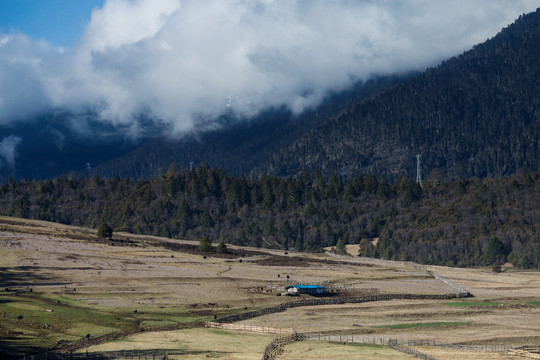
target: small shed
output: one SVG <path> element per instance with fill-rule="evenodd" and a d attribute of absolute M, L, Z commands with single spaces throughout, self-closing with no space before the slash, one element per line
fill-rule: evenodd
<path fill-rule="evenodd" d="M 286 288 L 287 292 L 289 295 L 310 294 L 308 295 L 319 296 L 325 294 L 326 290 L 323 286 L 317 285 L 292 285 L 287 287 Z"/>

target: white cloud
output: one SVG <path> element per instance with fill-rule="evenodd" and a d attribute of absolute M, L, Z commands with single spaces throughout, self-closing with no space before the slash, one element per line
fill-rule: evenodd
<path fill-rule="evenodd" d="M 308 0 L 135 0 L 108 0 L 102 8 L 93 11 L 91 20 L 79 45 L 71 49 L 52 49 L 46 44 L 32 42 L 22 35 L 9 35 L 0 38 L 0 123 L 49 107 L 74 107 L 98 105 L 104 120 L 125 124 L 132 123 L 135 115 L 143 111 L 172 124 L 176 132 L 192 130 L 198 116 L 213 117 L 230 108 L 247 115 L 255 113 L 263 107 L 285 103 L 297 112 L 318 102 L 328 90 L 345 88 L 354 79 L 366 79 L 375 74 L 424 69 L 490 38 L 521 14 L 535 10 L 538 2 L 530 0 L 439 1 L 427 0 L 396 1 Z"/>
<path fill-rule="evenodd" d="M 49 93 L 42 82 L 51 74 L 44 73 L 45 62 L 57 57 L 56 53 L 45 42 L 33 42 L 22 34 L 15 34 L 7 36 L 3 36 L 0 41 L 0 124 L 28 115 L 32 115 L 50 107 Z"/>
<path fill-rule="evenodd" d="M 83 40 L 83 46 L 88 50 L 101 52 L 118 48 L 122 46 L 135 43 L 144 39 L 151 38 L 159 31 L 171 14 L 178 10 L 180 4 L 178 0 L 139 0 L 133 1 L 123 0 L 107 1 L 102 9 L 95 9 L 92 13 L 92 19 L 86 30 Z"/>
<path fill-rule="evenodd" d="M 21 138 L 14 135 L 9 136 L 4 138 L 0 143 L 0 168 L 7 166 L 13 169 L 15 164 L 15 159 L 17 155 L 16 146 L 21 142 Z"/>

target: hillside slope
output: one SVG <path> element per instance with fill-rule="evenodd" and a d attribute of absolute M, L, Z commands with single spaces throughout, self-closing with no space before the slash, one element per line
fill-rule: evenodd
<path fill-rule="evenodd" d="M 259 167 L 259 171 L 279 175 L 297 174 L 305 167 L 318 167 L 325 173 L 352 173 L 357 170 L 396 175 L 404 171 L 413 176 L 415 169 L 414 155 L 421 153 L 425 172 L 439 167 L 445 177 L 453 179 L 474 176 L 497 176 L 510 174 L 521 168 L 536 170 L 540 168 L 540 35 L 540 10 L 521 17 L 513 24 L 503 30 L 495 37 L 457 57 L 453 58 L 370 100 L 350 106 L 339 117 L 332 119 L 305 135 L 293 144 L 273 155 L 271 160 Z"/>
<path fill-rule="evenodd" d="M 268 109 L 251 118 L 240 118 L 231 112 L 216 119 L 209 119 L 209 124 L 204 124 L 192 133 L 179 138 L 167 136 L 170 131 L 169 125 L 142 114 L 134 120 L 136 126 L 101 121 L 97 111 L 89 109 L 76 112 L 65 109 L 59 109 L 28 119 L 0 125 L 0 182 L 5 182 L 11 177 L 15 179 L 45 179 L 73 172 L 79 176 L 93 176 L 112 177 L 116 174 L 138 178 L 150 178 L 165 172 L 173 161 L 184 168 L 205 162 L 224 169 L 233 174 L 247 173 L 264 161 L 277 150 L 290 144 L 307 131 L 323 123 L 346 107 L 381 92 L 411 76 L 404 74 L 376 78 L 355 84 L 352 88 L 329 94 L 322 104 L 299 115 L 294 115 L 284 107 Z"/>
<path fill-rule="evenodd" d="M 170 164 L 174 162 L 181 168 L 188 168 L 192 162 L 195 166 L 204 162 L 213 167 L 219 167 L 232 174 L 248 173 L 265 161 L 275 152 L 290 145 L 305 133 L 332 118 L 338 116 L 343 109 L 360 102 L 404 81 L 412 75 L 405 74 L 383 77 L 378 77 L 365 82 L 359 82 L 350 89 L 330 94 L 322 104 L 299 115 L 293 115 L 290 110 L 284 107 L 267 109 L 253 118 L 240 119 L 233 114 L 224 115 L 216 121 L 214 130 L 198 131 L 178 139 L 163 137 L 153 139 L 138 147 L 129 153 L 103 163 L 90 173 L 111 178 L 116 174 L 138 178 L 148 178 L 165 173 Z"/>

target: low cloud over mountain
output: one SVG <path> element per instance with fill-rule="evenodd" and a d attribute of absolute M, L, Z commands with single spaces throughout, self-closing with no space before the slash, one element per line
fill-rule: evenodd
<path fill-rule="evenodd" d="M 539 3 L 529 0 L 467 1 L 443 1 L 421 0 L 408 2 L 267 0 L 252 1 L 108 0 L 102 8 L 95 9 L 84 35 L 75 47 L 57 48 L 42 40 L 36 41 L 20 33 L 0 33 L 0 124 L 6 124 L 55 108 L 65 108 L 73 110 L 96 109 L 104 121 L 130 128 L 133 135 L 138 133 L 137 115 L 144 114 L 171 125 L 175 133 L 190 131 L 200 120 L 207 120 L 229 110 L 249 116 L 268 106 L 285 104 L 297 113 L 319 102 L 328 90 L 341 90 L 357 80 L 367 79 L 373 75 L 423 69 L 491 37 L 521 14 L 534 10 Z M 14 148 L 17 141 L 4 139 L 6 148 Z"/>

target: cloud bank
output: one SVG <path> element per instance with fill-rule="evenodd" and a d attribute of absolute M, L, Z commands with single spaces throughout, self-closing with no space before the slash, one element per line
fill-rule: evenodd
<path fill-rule="evenodd" d="M 108 0 L 102 8 L 94 9 L 90 23 L 76 47 L 65 49 L 55 48 L 43 41 L 34 41 L 19 33 L 0 34 L 0 125 L 53 108 L 97 109 L 101 120 L 137 129 L 136 119 L 142 113 L 172 125 L 174 134 L 191 131 L 200 119 L 211 119 L 230 109 L 242 115 L 252 115 L 266 107 L 285 104 L 297 113 L 318 103 L 329 90 L 342 90 L 354 81 L 367 79 L 373 75 L 424 69 L 484 41 L 512 22 L 520 15 L 534 10 L 538 5 L 536 0 L 511 0 L 455 1 L 413 0 L 409 1 L 335 0 Z"/>

